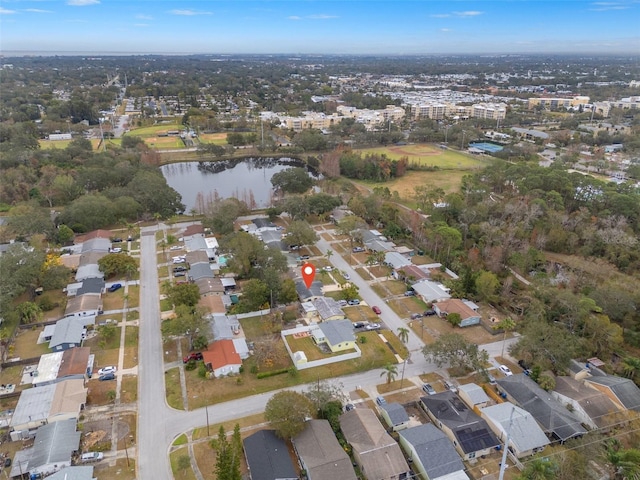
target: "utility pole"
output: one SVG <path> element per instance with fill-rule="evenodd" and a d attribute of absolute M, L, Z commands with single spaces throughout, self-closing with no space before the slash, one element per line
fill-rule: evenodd
<path fill-rule="evenodd" d="M 507 459 L 508 448 L 510 437 L 510 432 L 512 427 L 513 419 L 513 415 L 515 411 L 515 406 L 512 408 L 509 420 L 509 424 L 507 429 L 505 443 L 503 449 L 502 459 L 501 461 L 499 475 L 499 480 L 503 480 L 505 472 L 507 467 L 506 463 Z"/>

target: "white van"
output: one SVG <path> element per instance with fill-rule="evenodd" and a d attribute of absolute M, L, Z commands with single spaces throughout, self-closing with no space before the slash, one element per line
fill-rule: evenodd
<path fill-rule="evenodd" d="M 83 463 L 96 462 L 101 460 L 104 458 L 104 454 L 101 452 L 88 452 L 81 455 L 81 462 Z"/>

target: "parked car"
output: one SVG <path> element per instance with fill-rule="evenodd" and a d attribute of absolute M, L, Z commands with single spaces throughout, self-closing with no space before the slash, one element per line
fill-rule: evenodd
<path fill-rule="evenodd" d="M 358 305 L 360 304 L 360 300 L 356 299 L 353 299 L 348 301 L 348 305 Z"/>
<path fill-rule="evenodd" d="M 339 306 L 347 306 L 348 304 L 348 302 L 347 301 L 343 299 L 344 300 L 339 300 L 338 303 Z"/>
<path fill-rule="evenodd" d="M 408 296 L 407 297 L 411 296 L 415 296 L 415 292 L 416 293 L 414 290 L 408 290 L 404 292 L 404 296 Z"/>
<path fill-rule="evenodd" d="M 118 247 L 112 247 L 114 248 L 110 248 L 109 251 L 111 253 L 120 253 L 122 252 L 122 248 Z"/>
<path fill-rule="evenodd" d="M 357 253 L 364 252 L 364 248 L 362 247 L 355 247 L 352 249 L 353 253 Z"/>
<path fill-rule="evenodd" d="M 117 367 L 115 366 L 107 366 L 100 369 L 99 368 L 98 375 L 100 376 L 105 375 L 109 373 L 114 373 L 117 371 Z"/>
<path fill-rule="evenodd" d="M 347 412 L 355 409 L 356 408 L 354 404 L 353 404 L 350 403 L 345 405 L 344 410 Z"/>
<path fill-rule="evenodd" d="M 184 258 L 179 258 L 175 257 L 177 258 L 173 258 L 172 261 L 173 264 L 179 264 L 186 263 L 186 259 Z"/>
<path fill-rule="evenodd" d="M 487 372 L 487 377 L 490 385 L 496 385 L 497 383 L 495 378 L 492 374 L 488 373 Z"/>
<path fill-rule="evenodd" d="M 434 310 L 430 309 L 428 311 L 427 309 L 424 313 L 425 316 L 432 316 L 436 315 L 436 312 Z"/>
<path fill-rule="evenodd" d="M 4 461 L 4 468 L 8 468 L 11 467 L 12 463 L 12 459 L 10 457 L 6 457 Z"/>
<path fill-rule="evenodd" d="M 306 260 L 310 259 L 310 256 L 308 255 L 302 255 L 297 258 L 300 260 Z"/>
<path fill-rule="evenodd" d="M 349 274 L 345 272 L 341 272 L 342 275 L 344 279 L 349 280 L 350 280 L 350 276 Z"/>
<path fill-rule="evenodd" d="M 99 380 L 102 381 L 115 380 L 115 373 L 109 373 L 99 376 Z"/>
<path fill-rule="evenodd" d="M 94 462 L 102 460 L 104 458 L 104 454 L 101 452 L 88 452 L 81 455 L 81 462 L 84 463 Z"/>
<path fill-rule="evenodd" d="M 422 317 L 423 315 L 420 313 L 413 313 L 415 314 L 411 314 L 410 318 L 416 320 L 414 319 L 418 319 Z"/>
<path fill-rule="evenodd" d="M 122 288 L 122 284 L 118 283 L 113 283 L 108 289 L 109 292 L 114 292 Z"/>
<path fill-rule="evenodd" d="M 325 266 L 323 269 L 324 271 L 331 272 L 333 269 L 333 267 L 329 266 Z"/>
<path fill-rule="evenodd" d="M 366 326 L 367 324 L 367 322 L 357 321 L 358 322 L 353 322 L 352 326 L 357 329 L 358 328 L 362 328 Z"/>
<path fill-rule="evenodd" d="M 512 370 L 511 372 L 510 368 L 505 365 L 501 365 L 497 368 L 506 376 L 510 376 L 513 375 Z"/>
<path fill-rule="evenodd" d="M 377 330 L 381 328 L 381 325 L 377 323 L 370 323 L 365 326 L 365 330 L 371 331 L 373 330 Z"/>
<path fill-rule="evenodd" d="M 171 245 L 170 250 L 173 251 L 182 249 L 182 246 L 176 245 L 172 246 Z"/>
<path fill-rule="evenodd" d="M 457 393 L 458 390 L 456 384 L 451 381 L 442 381 L 444 388 L 454 393 Z"/>
<path fill-rule="evenodd" d="M 377 306 L 372 306 L 372 308 L 373 312 L 377 314 L 378 315 L 382 314 L 381 313 L 381 309 Z"/>
<path fill-rule="evenodd" d="M 187 268 L 183 266 L 176 266 L 178 267 L 174 267 L 173 270 L 174 273 L 179 272 L 183 272 L 187 270 Z"/>
<path fill-rule="evenodd" d="M 430 383 L 426 383 L 422 385 L 422 390 L 429 395 L 433 395 L 437 393 Z"/>
<path fill-rule="evenodd" d="M 185 364 L 192 360 L 197 361 L 203 360 L 203 354 L 200 352 L 193 352 L 183 358 L 183 363 Z"/>
<path fill-rule="evenodd" d="M 180 271 L 178 272 L 174 272 L 174 277 L 185 277 L 186 275 L 186 271 Z"/>
<path fill-rule="evenodd" d="M 528 376 L 532 373 L 531 372 L 528 365 L 522 359 L 518 361 L 518 365 L 523 369 L 523 373 Z"/>
<path fill-rule="evenodd" d="M 110 242 L 115 243 L 119 243 L 123 241 L 122 238 L 116 237 L 110 240 L 112 241 Z"/>
<path fill-rule="evenodd" d="M 387 403 L 383 396 L 379 396 L 377 397 L 376 398 L 376 403 L 379 405 L 385 405 Z"/>

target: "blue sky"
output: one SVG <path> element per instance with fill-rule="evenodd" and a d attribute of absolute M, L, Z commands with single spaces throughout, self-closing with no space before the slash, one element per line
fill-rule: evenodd
<path fill-rule="evenodd" d="M 196 0 L 0 0 L 0 47 L 1 51 L 132 53 L 235 53 L 438 54 L 461 53 L 613 53 L 640 54 L 640 0 L 564 0 L 548 1 L 526 0 L 481 1 L 381 0 L 292 1 Z"/>

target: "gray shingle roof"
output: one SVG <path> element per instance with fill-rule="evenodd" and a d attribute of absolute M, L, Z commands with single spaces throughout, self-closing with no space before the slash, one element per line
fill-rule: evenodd
<path fill-rule="evenodd" d="M 393 425 L 399 425 L 405 423 L 409 421 L 409 417 L 406 411 L 403 406 L 398 403 L 390 403 L 379 406 L 386 411 Z"/>
<path fill-rule="evenodd" d="M 403 430 L 399 432 L 400 436 L 413 446 L 429 478 L 436 478 L 456 472 L 460 471 L 464 471 L 464 466 L 459 455 L 448 437 L 431 423 L 418 426 Z"/>
<path fill-rule="evenodd" d="M 320 297 L 324 295 L 322 289 L 323 285 L 321 281 L 316 281 L 312 282 L 311 286 L 308 290 L 302 279 L 296 279 L 295 282 L 296 290 L 301 301 L 305 301 L 314 297 Z"/>
<path fill-rule="evenodd" d="M 38 429 L 35 437 L 33 454 L 29 462 L 29 471 L 33 473 L 37 469 L 51 463 L 62 463 L 71 461 L 72 452 L 77 451 L 79 447 L 81 432 L 76 431 L 76 427 L 77 419 L 71 417 L 71 419 L 54 422 L 43 426 Z"/>
<path fill-rule="evenodd" d="M 636 411 L 640 411 L 640 389 L 632 380 L 607 374 L 596 368 L 591 368 L 590 371 L 593 376 L 587 378 L 586 381 L 592 383 L 601 385 L 609 388 L 615 395 L 625 408 Z"/>
<path fill-rule="evenodd" d="M 516 403 L 531 414 L 547 433 L 553 433 L 560 441 L 565 441 L 573 437 L 581 436 L 587 433 L 579 419 L 553 398 L 525 374 L 516 374 L 497 381 L 499 388 L 506 392 Z"/>
<path fill-rule="evenodd" d="M 191 265 L 189 271 L 189 277 L 194 281 L 204 278 L 213 278 L 214 274 L 209 264 L 210 263 L 196 263 L 198 264 Z"/>
<path fill-rule="evenodd" d="M 46 476 L 47 480 L 92 480 L 94 477 L 93 473 L 94 467 L 92 466 L 70 466 L 72 467 L 67 467 L 47 477 Z"/>
<path fill-rule="evenodd" d="M 52 337 L 49 343 L 49 348 L 53 349 L 58 346 L 65 344 L 80 344 L 82 341 L 82 336 L 87 322 L 87 318 L 93 318 L 95 321 L 95 317 L 67 317 L 58 321 L 55 325 L 55 329 Z"/>
<path fill-rule="evenodd" d="M 463 384 L 458 387 L 459 391 L 465 392 L 473 404 L 476 405 L 484 403 L 489 402 L 490 398 L 488 396 L 480 386 L 471 382 L 470 384 Z"/>
<path fill-rule="evenodd" d="M 294 446 L 306 469 L 310 480 L 356 480 L 356 476 L 351 464 L 351 460 L 340 445 L 333 432 L 327 420 L 310 420 L 302 433 L 293 438 Z"/>
<path fill-rule="evenodd" d="M 320 297 L 311 301 L 316 308 L 319 315 L 322 320 L 326 320 L 332 317 L 339 316 L 343 318 L 345 316 L 343 311 L 339 304 L 332 298 L 328 297 Z"/>
<path fill-rule="evenodd" d="M 348 320 L 337 320 L 329 322 L 324 322 L 318 325 L 330 345 L 337 345 L 341 343 L 355 340 L 353 327 L 351 321 L 347 319 Z"/>
<path fill-rule="evenodd" d="M 276 436 L 274 430 L 261 430 L 253 434 L 243 440 L 245 454 L 249 468 L 252 480 L 297 480 L 298 478 L 286 444 L 283 440 Z"/>
<path fill-rule="evenodd" d="M 82 281 L 82 286 L 76 290 L 76 295 L 82 295 L 88 293 L 101 293 L 105 287 L 105 282 L 103 278 L 87 278 Z"/>
<path fill-rule="evenodd" d="M 600 427 L 605 426 L 609 421 L 606 415 L 618 411 L 616 404 L 604 393 L 587 385 L 581 381 L 576 380 L 571 377 L 561 376 L 556 377 L 556 386 L 554 390 L 561 395 L 577 401 L 584 411 L 594 423 Z"/>
<path fill-rule="evenodd" d="M 421 401 L 432 414 L 436 418 L 450 429 L 456 437 L 461 448 L 466 454 L 479 451 L 497 446 L 500 442 L 490 429 L 485 420 L 482 419 L 466 406 L 455 393 L 448 391 L 436 394 L 421 398 Z"/>
<path fill-rule="evenodd" d="M 509 430 L 510 441 L 516 446 L 517 450 L 523 452 L 548 445 L 550 442 L 531 414 L 521 408 L 509 403 L 501 403 L 482 409 L 482 414 L 491 420 L 504 433 L 505 439 L 507 430 Z"/>

